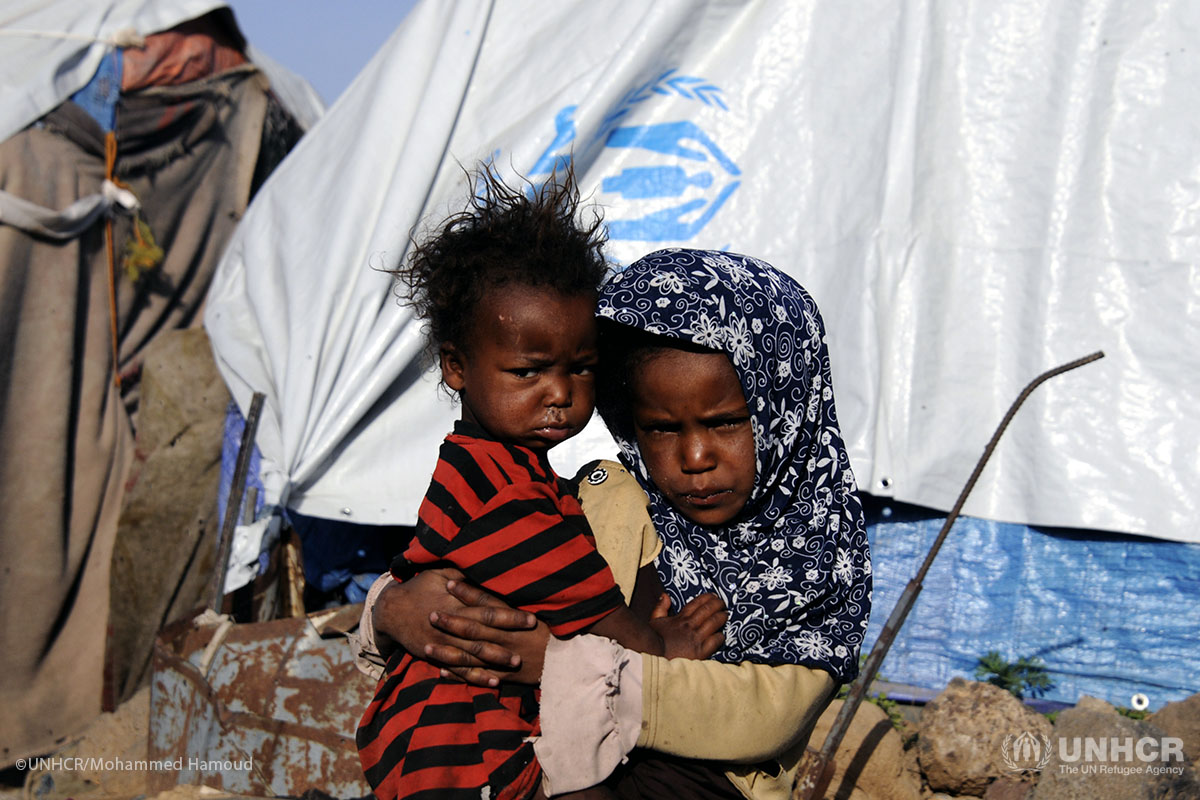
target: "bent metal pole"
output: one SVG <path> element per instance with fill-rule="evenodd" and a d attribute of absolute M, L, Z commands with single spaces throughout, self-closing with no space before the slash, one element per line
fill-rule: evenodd
<path fill-rule="evenodd" d="M 1036 388 L 1049 379 L 1104 357 L 1102 350 L 1044 372 L 1029 383 L 1016 398 L 999 424 L 949 513 L 922 565 L 906 587 L 878 637 L 858 677 L 854 683 L 820 751 L 807 748 L 801 762 L 793 794 L 793 800 L 818 800 L 823 797 L 834 773 L 834 756 L 867 692 L 870 683 L 880 666 L 922 587 L 923 581 L 933 561 L 1003 433 L 1021 405 Z"/>
<path fill-rule="evenodd" d="M 245 490 L 257 429 L 266 394 L 256 391 L 252 396 L 250 408 L 245 420 L 223 524 L 219 532 L 218 555 L 214 573 L 209 590 L 208 608 L 219 613 L 224 593 L 224 588 L 234 533 Z"/>

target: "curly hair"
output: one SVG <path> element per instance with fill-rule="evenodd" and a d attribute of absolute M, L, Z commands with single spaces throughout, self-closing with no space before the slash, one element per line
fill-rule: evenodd
<path fill-rule="evenodd" d="M 428 350 L 433 357 L 443 343 L 450 342 L 465 348 L 473 322 L 475 310 L 487 291 L 509 284 L 551 288 L 566 296 L 595 295 L 609 267 L 604 251 L 607 236 L 600 213 L 594 209 L 590 224 L 577 219 L 580 201 L 573 170 L 554 175 L 541 186 L 530 185 L 527 192 L 507 185 L 489 165 L 483 164 L 466 174 L 474 190 L 466 209 L 450 216 L 410 252 L 407 262 L 395 270 L 398 295 L 427 322 Z"/>

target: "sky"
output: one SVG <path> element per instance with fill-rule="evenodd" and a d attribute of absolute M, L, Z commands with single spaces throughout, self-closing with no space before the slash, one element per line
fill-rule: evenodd
<path fill-rule="evenodd" d="M 394 31 L 417 0 L 226 0 L 233 10 L 239 26 L 249 41 L 262 52 L 309 80 L 327 105 L 331 105 Z"/>

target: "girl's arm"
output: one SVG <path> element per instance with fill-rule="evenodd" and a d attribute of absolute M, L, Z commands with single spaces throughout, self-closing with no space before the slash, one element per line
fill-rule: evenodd
<path fill-rule="evenodd" d="M 428 570 L 402 583 L 383 575 L 368 598 L 360 626 L 363 655 L 359 665 L 376 678 L 379 671 L 366 663 L 380 665 L 397 645 L 423 657 L 475 685 L 495 686 L 500 679 L 528 683 L 538 683 L 550 630 L 532 614 L 511 607 L 486 592 L 461 581 L 461 573 L 451 569 Z M 669 657 L 705 658 L 723 643 L 724 607 L 714 595 L 705 595 L 690 604 L 679 614 L 669 617 L 653 567 L 642 567 L 631 602 L 649 608 L 652 598 L 659 597 L 649 625 L 640 618 L 622 618 L 631 611 L 622 607 L 592 627 L 592 632 L 613 638 L 634 650 L 658 647 L 655 653 Z M 664 640 L 671 642 L 670 650 L 661 648 Z M 660 638 L 655 642 L 646 631 Z"/>
<path fill-rule="evenodd" d="M 559 793 L 593 785 L 608 776 L 636 745 L 676 756 L 731 762 L 726 775 L 747 796 L 787 797 L 812 726 L 831 698 L 835 683 L 827 672 L 791 665 L 731 664 L 708 661 L 643 656 L 595 636 L 582 636 L 567 640 L 551 639 L 545 658 L 540 709 L 542 735 L 534 745 L 548 787 Z M 580 752 L 594 754 L 593 758 L 580 759 Z"/>
<path fill-rule="evenodd" d="M 388 657 L 398 646 L 454 673 L 467 682 L 482 686 L 496 686 L 499 679 L 536 684 L 540 679 L 543 657 L 549 636 L 549 628 L 530 613 L 511 607 L 492 595 L 463 582 L 461 572 L 450 568 L 427 570 L 402 583 L 384 573 L 370 590 L 359 625 L 357 663 L 361 670 L 377 680 Z"/>

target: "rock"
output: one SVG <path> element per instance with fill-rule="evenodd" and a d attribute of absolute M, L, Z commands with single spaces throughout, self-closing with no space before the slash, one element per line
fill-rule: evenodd
<path fill-rule="evenodd" d="M 1084 710 L 1102 713 L 1116 713 L 1116 708 L 1111 704 L 1105 701 L 1095 697 L 1085 695 L 1081 696 L 1074 707 Z"/>
<path fill-rule="evenodd" d="M 1164 761 L 1157 760 L 1162 748 L 1163 732 L 1148 722 L 1130 719 L 1124 716 L 1075 707 L 1061 712 L 1055 721 L 1050 759 L 1044 768 L 1033 795 L 1035 800 L 1200 800 L 1200 786 L 1190 765 L 1183 758 Z M 1140 751 L 1156 760 L 1145 761 L 1139 757 L 1138 744 L 1143 739 L 1152 740 Z M 1120 748 L 1114 753 L 1112 749 L 1114 740 Z"/>
<path fill-rule="evenodd" d="M 922 797 L 920 777 L 913 751 L 905 749 L 901 738 L 882 709 L 865 701 L 859 708 L 835 756 L 835 771 L 825 798 L 841 800 L 918 800 Z M 834 700 L 817 721 L 809 741 L 811 747 L 820 748 L 843 705 L 843 700 Z"/>
<path fill-rule="evenodd" d="M 151 796 L 151 800 L 220 800 L 253 797 L 248 795 L 233 794 L 204 785 L 179 785 Z"/>
<path fill-rule="evenodd" d="M 1020 769 L 1032 757 L 1037 760 L 1053 728 L 1046 718 L 1028 708 L 1010 693 L 993 685 L 956 678 L 923 711 L 917 749 L 919 763 L 931 790 L 981 797 L 996 778 L 1019 779 L 1022 773 Z"/>
<path fill-rule="evenodd" d="M 983 796 L 983 800 L 1029 800 L 1033 791 L 1033 784 L 1007 777 L 1000 777 L 993 781 L 988 787 Z"/>
<path fill-rule="evenodd" d="M 1183 750 L 1193 764 L 1200 762 L 1200 694 L 1194 694 L 1181 701 L 1169 703 L 1148 717 L 1147 721 L 1162 731 L 1168 736 L 1176 737 L 1183 740 Z"/>

